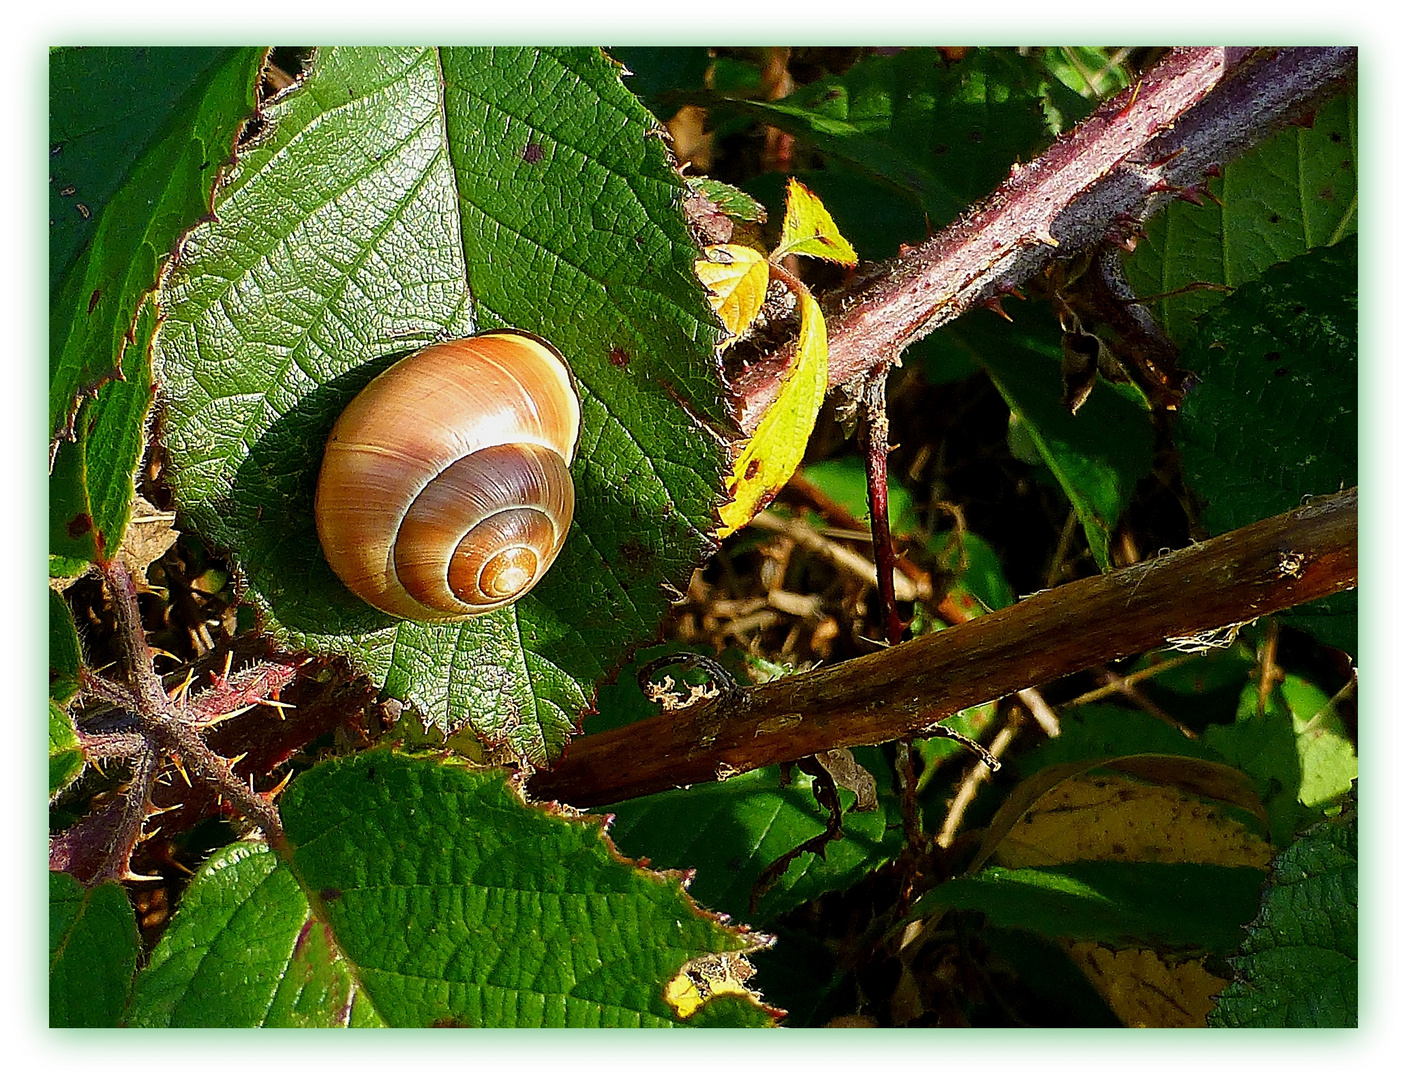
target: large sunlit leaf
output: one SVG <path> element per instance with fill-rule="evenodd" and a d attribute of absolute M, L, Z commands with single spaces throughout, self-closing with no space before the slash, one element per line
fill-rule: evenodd
<path fill-rule="evenodd" d="M 201 868 L 183 895 L 179 909 L 138 979 L 127 1025 L 145 1027 L 365 1027 L 385 1024 L 293 875 L 261 843 L 241 842 L 219 851 Z"/>
<path fill-rule="evenodd" d="M 693 271 L 694 248 L 679 209 L 685 186 L 667 160 L 655 121 L 621 84 L 620 68 L 594 49 L 366 49 L 322 49 L 305 81 L 265 109 L 265 132 L 241 156 L 209 222 L 194 232 L 165 294 L 168 316 L 158 340 L 173 488 L 192 526 L 236 557 L 270 632 L 294 646 L 345 654 L 389 692 L 444 729 L 463 724 L 539 764 L 558 754 L 598 682 L 628 649 L 653 634 L 666 605 L 666 585 L 681 586 L 709 545 L 725 453 L 706 425 L 726 430 L 714 354 L 719 332 Z M 535 591 L 512 607 L 461 624 L 402 623 L 359 602 L 331 575 L 313 531 L 312 497 L 323 446 L 334 418 L 355 392 L 396 357 L 437 338 L 504 324 L 530 330 L 556 343 L 572 365 L 583 395 L 583 434 L 575 463 L 576 517 L 562 555 Z"/>

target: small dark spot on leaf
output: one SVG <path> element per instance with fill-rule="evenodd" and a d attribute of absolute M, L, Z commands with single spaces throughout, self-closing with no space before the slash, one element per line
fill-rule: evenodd
<path fill-rule="evenodd" d="M 1281 216 L 1277 213 L 1271 213 L 1269 217 L 1269 222 L 1272 224 L 1278 224 L 1281 220 Z"/>
<path fill-rule="evenodd" d="M 75 539 L 93 532 L 94 524 L 92 518 L 88 513 L 84 512 L 77 515 L 67 523 L 66 530 L 70 538 Z"/>
<path fill-rule="evenodd" d="M 88 304 L 88 314 L 92 314 L 99 302 L 101 294 L 101 289 L 94 289 L 91 295 Z"/>
<path fill-rule="evenodd" d="M 1278 377 L 1284 377 L 1288 372 L 1288 368 L 1284 367 L 1279 367 L 1274 370 L 1273 374 Z"/>
<path fill-rule="evenodd" d="M 629 355 L 623 347 L 616 346 L 611 348 L 609 355 L 609 362 L 614 366 L 622 369 L 628 366 L 630 359 Z"/>
<path fill-rule="evenodd" d="M 757 475 L 761 468 L 761 463 L 760 459 L 755 458 L 748 463 L 745 472 L 745 479 L 750 481 Z"/>
<path fill-rule="evenodd" d="M 432 1021 L 430 1026 L 433 1028 L 467 1028 L 473 1026 L 461 1019 L 453 1017 L 443 1017 Z"/>
<path fill-rule="evenodd" d="M 939 143 L 934 148 L 934 154 L 945 154 L 948 152 L 949 148 L 948 144 L 944 143 Z"/>
<path fill-rule="evenodd" d="M 1305 305 L 1297 304 L 1292 309 L 1292 314 L 1296 316 L 1300 316 L 1306 313 L 1307 309 Z"/>
<path fill-rule="evenodd" d="M 1282 354 L 1277 350 L 1267 351 L 1265 355 L 1265 360 L 1272 362 L 1278 361 Z"/>
<path fill-rule="evenodd" d="M 329 887 L 321 890 L 319 894 L 322 900 L 328 902 L 334 902 L 341 899 L 343 893 L 341 889 L 333 887 Z"/>
<path fill-rule="evenodd" d="M 376 767 L 371 767 L 367 769 L 366 778 L 369 782 L 376 779 Z"/>
<path fill-rule="evenodd" d="M 523 160 L 530 164 L 535 164 L 541 161 L 545 155 L 543 147 L 539 143 L 533 142 L 529 142 L 522 152 Z"/>
<path fill-rule="evenodd" d="M 1336 131 L 1331 131 L 1329 134 L 1329 141 L 1336 144 L 1342 142 L 1343 138 L 1342 134 Z"/>
<path fill-rule="evenodd" d="M 842 92 L 838 87 L 829 90 L 824 96 L 824 100 L 831 101 L 841 97 Z"/>
<path fill-rule="evenodd" d="M 1322 201 L 1328 202 L 1333 200 L 1335 197 L 1334 189 L 1330 187 L 1327 187 L 1320 190 L 1317 197 Z"/>
<path fill-rule="evenodd" d="M 648 568 L 653 561 L 654 553 L 650 547 L 645 544 L 633 539 L 628 539 L 621 544 L 620 552 L 630 570 L 641 571 Z"/>
<path fill-rule="evenodd" d="M 1350 171 L 1353 169 L 1353 165 L 1351 161 L 1347 159 L 1344 159 L 1339 166 L 1342 171 Z"/>

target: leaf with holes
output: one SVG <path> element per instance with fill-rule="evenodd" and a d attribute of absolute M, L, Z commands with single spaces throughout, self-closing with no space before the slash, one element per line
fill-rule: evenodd
<path fill-rule="evenodd" d="M 657 123 L 621 84 L 621 69 L 595 49 L 353 49 L 320 50 L 305 81 L 264 108 L 264 130 L 241 154 L 210 221 L 192 233 L 164 294 L 167 317 L 157 340 L 173 489 L 188 518 L 208 539 L 238 555 L 250 594 L 275 637 L 295 647 L 342 654 L 442 730 L 463 727 L 539 765 L 558 755 L 598 682 L 628 650 L 653 635 L 668 599 L 710 547 L 724 449 L 708 428 L 727 429 L 714 353 L 720 334 L 692 268 L 697 254 L 679 209 L 685 186 L 668 163 Z M 330 573 L 313 524 L 313 491 L 324 444 L 334 419 L 351 397 L 391 360 L 433 340 L 505 324 L 541 334 L 567 356 L 582 392 L 583 433 L 573 468 L 577 512 L 562 555 L 537 588 L 515 605 L 466 622 L 434 625 L 399 621 L 360 602 Z"/>

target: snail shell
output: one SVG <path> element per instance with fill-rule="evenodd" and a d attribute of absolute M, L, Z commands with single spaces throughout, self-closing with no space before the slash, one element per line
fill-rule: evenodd
<path fill-rule="evenodd" d="M 323 551 L 334 572 L 352 592 L 381 611 L 414 620 L 463 619 L 507 605 L 526 593 L 543 575 L 562 548 L 575 504 L 569 470 L 580 428 L 580 404 L 568 366 L 559 352 L 545 341 L 520 331 L 496 331 L 426 347 L 402 359 L 370 382 L 342 412 L 330 434 L 317 486 L 314 514 Z"/>

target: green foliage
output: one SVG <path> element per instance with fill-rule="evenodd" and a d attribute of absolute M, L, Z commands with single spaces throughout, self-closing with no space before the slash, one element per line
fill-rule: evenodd
<path fill-rule="evenodd" d="M 104 384 L 95 397 L 79 406 L 75 440 L 59 442 L 50 475 L 49 542 L 51 575 L 63 576 L 80 574 L 92 559 L 113 557 L 130 521 L 135 494 L 134 477 L 146 447 L 146 422 L 153 398 L 150 348 L 158 317 L 149 296 L 138 312 L 133 339 L 121 360 L 121 377 Z"/>
<path fill-rule="evenodd" d="M 324 923 L 315 917 L 309 900 L 291 871 L 260 843 L 240 842 L 217 852 L 199 871 L 185 893 L 179 913 L 139 975 L 126 1023 L 135 1027 L 363 1027 L 385 1025 Z"/>
<path fill-rule="evenodd" d="M 734 913 L 759 926 L 768 926 L 778 915 L 827 892 L 847 887 L 895 855 L 901 839 L 897 829 L 887 829 L 896 813 L 890 796 L 877 811 L 856 812 L 854 792 L 841 791 L 845 836 L 826 845 L 824 860 L 809 851 L 798 855 L 775 884 L 761 894 L 755 912 L 750 906 L 754 885 L 770 863 L 825 831 L 827 816 L 811 792 L 811 778 L 797 771 L 784 783 L 775 767 L 757 770 L 724 782 L 657 794 L 602 808 L 615 817 L 610 836 L 625 854 L 648 857 L 652 866 L 697 870 L 690 895 L 709 908 Z"/>
<path fill-rule="evenodd" d="M 186 229 L 209 210 L 209 193 L 218 168 L 230 158 L 239 125 L 251 111 L 262 49 L 57 48 L 50 53 L 50 347 L 49 432 L 62 431 L 80 394 L 115 376 L 141 300 L 155 287 L 161 263 Z"/>
<path fill-rule="evenodd" d="M 282 802 L 293 862 L 284 865 L 260 844 L 239 843 L 215 855 L 193 881 L 175 921 L 139 978 L 129 1023 L 147 1026 L 668 1026 L 678 1022 L 662 993 L 683 962 L 708 953 L 750 949 L 755 943 L 699 910 L 675 880 L 638 868 L 617 856 L 601 836 L 600 821 L 563 819 L 526 806 L 500 773 L 379 752 L 329 762 L 296 779 Z M 709 1019 L 749 1025 L 768 1018 L 751 1003 L 743 1010 L 722 1009 Z"/>
<path fill-rule="evenodd" d="M 684 186 L 667 164 L 651 118 L 621 85 L 619 69 L 594 50 L 329 50 L 322 51 L 304 85 L 266 109 L 266 134 L 244 154 L 216 201 L 216 218 L 191 234 L 182 266 L 165 291 L 169 310 L 156 353 L 168 403 L 166 430 L 176 494 L 202 532 L 238 555 L 270 630 L 293 645 L 344 655 L 443 730 L 463 725 L 539 764 L 557 756 L 597 683 L 623 651 L 652 634 L 665 606 L 659 582 L 683 582 L 705 549 L 721 482 L 722 450 L 695 418 L 722 422 L 710 352 L 718 334 L 692 270 L 693 249 L 676 208 Z M 313 531 L 312 496 L 323 443 L 336 413 L 390 359 L 437 337 L 508 324 L 542 334 L 565 352 L 583 393 L 582 451 L 574 464 L 577 515 L 556 569 L 516 607 L 452 626 L 403 623 L 358 601 L 331 576 Z"/>
<path fill-rule="evenodd" d="M 88 891 L 68 874 L 49 874 L 49 1022 L 52 1027 L 113 1027 L 121 1016 L 138 961 L 139 945 L 135 915 L 122 887 L 110 882 Z"/>
<path fill-rule="evenodd" d="M 1271 266 L 1321 246 L 1332 245 L 1357 231 L 1357 99 L 1350 93 L 1319 108 L 1311 128 L 1295 127 L 1274 136 L 1240 157 L 1223 165 L 1223 177 L 1209 180 L 1212 197 L 1200 206 L 1177 200 L 1148 222 L 1147 237 L 1127 260 L 1126 272 L 1137 296 L 1162 297 L 1150 304 L 1154 313 L 1179 344 L 1190 339 L 1197 318 L 1219 302 L 1220 293 L 1194 286 L 1206 285 L 1238 287 L 1261 276 Z"/>
<path fill-rule="evenodd" d="M 1356 1027 L 1358 1022 L 1358 832 L 1356 812 L 1317 824 L 1277 858 L 1258 912 L 1233 963 L 1238 979 L 1221 994 L 1207 1021 L 1211 1027 Z"/>
<path fill-rule="evenodd" d="M 697 249 L 680 208 L 690 189 L 706 193 L 740 221 L 779 216 L 782 175 L 681 180 L 657 125 L 686 101 L 706 103 L 715 142 L 768 126 L 793 135 L 801 176 L 867 259 L 885 258 L 951 220 L 1132 75 L 1109 49 L 886 50 L 770 102 L 744 49 L 319 49 L 302 83 L 269 99 L 235 151 L 265 51 L 115 48 L 51 52 L 50 431 L 75 430 L 55 447 L 50 478 L 50 575 L 75 575 L 115 553 L 127 529 L 155 386 L 168 476 L 192 542 L 228 553 L 276 644 L 346 658 L 384 694 L 412 706 L 387 740 L 432 742 L 467 723 L 457 744 L 547 766 L 577 728 L 600 732 L 655 712 L 633 685 L 637 666 L 681 646 L 651 646 L 670 597 L 714 546 L 730 428 L 715 353 L 721 334 L 692 270 Z M 760 993 L 802 1027 L 899 1001 L 955 957 L 982 992 L 942 1020 L 1107 1025 L 1115 1016 L 1064 948 L 1070 940 L 1150 947 L 1237 972 L 1209 1019 L 1218 1026 L 1356 1024 L 1356 810 L 1339 811 L 1357 778 L 1356 719 L 1312 666 L 1293 666 L 1260 707 L 1261 667 L 1246 643 L 1143 676 L 1158 654 L 1122 662 L 1130 699 L 1060 709 L 1061 736 L 1018 740 L 969 807 L 954 846 L 910 861 L 890 750 L 854 751 L 877 785 L 879 809 L 860 811 L 842 786 L 843 828 L 821 855 L 801 851 L 751 906 L 759 879 L 828 826 L 807 774 L 771 768 L 624 802 L 590 818 L 525 803 L 509 773 L 383 749 L 327 759 L 328 739 L 290 760 L 297 774 L 277 803 L 286 835 L 226 845 L 199 867 L 146 959 L 123 887 L 50 874 L 50 1023 L 76 1027 L 773 1026 L 777 1012 L 740 993 L 716 993 L 683 1018 L 665 992 L 686 963 L 747 952 Z M 1345 96 L 1226 168 L 1201 209 L 1177 202 L 1151 220 L 1127 274 L 1144 295 L 1211 283 L 1154 304 L 1198 379 L 1169 426 L 1209 531 L 1229 530 L 1356 482 L 1356 99 Z M 346 402 L 389 362 L 428 342 L 507 324 L 543 334 L 567 354 L 583 393 L 584 435 L 574 470 L 579 510 L 558 569 L 516 607 L 453 627 L 407 624 L 367 608 L 330 575 L 312 527 L 312 492 L 328 427 Z M 1007 466 L 1068 498 L 1099 567 L 1111 566 L 1117 533 L 1178 464 L 1139 393 L 1101 381 L 1075 418 L 1061 407 L 1061 326 L 1044 303 L 1010 303 L 1012 323 L 978 310 L 910 351 L 955 397 L 977 387 L 1009 422 Z M 1075 825 L 1079 807 L 1040 802 L 1061 787 L 1117 781 L 1137 816 L 1165 789 L 1188 810 L 1146 846 L 1207 824 L 1195 854 L 1154 861 L 1114 849 L 1017 866 L 1001 845 L 1045 813 L 1079 843 L 1110 840 L 1118 814 Z M 948 599 L 980 612 L 1013 604 L 1016 581 L 996 532 L 927 535 L 918 500 L 891 476 L 890 522 Z M 60 826 L 89 804 L 74 708 L 86 659 L 68 602 L 50 592 L 49 792 Z M 919 826 L 932 835 L 950 811 L 970 751 L 938 735 L 914 741 Z M 1356 650 L 1356 605 L 1340 595 L 1286 619 L 1329 645 Z M 864 520 L 864 470 L 856 459 L 809 464 L 810 479 Z M 989 701 L 946 722 L 984 740 L 1007 708 Z M 934 611 L 915 605 L 912 633 L 944 632 Z M 776 934 L 774 948 L 721 915 Z M 1266 833 L 1279 855 L 1265 885 Z M 182 254 L 157 291 L 164 259 Z"/>
<path fill-rule="evenodd" d="M 1076 862 L 1048 868 L 987 868 L 974 875 L 955 878 L 929 891 L 914 908 L 913 916 L 923 916 L 949 907 L 983 912 L 994 926 L 1121 946 L 1134 945 L 1227 952 L 1241 940 L 1242 928 L 1253 916 L 1264 875 L 1255 868 L 1184 864 Z"/>
<path fill-rule="evenodd" d="M 1061 405 L 1059 324 L 1047 310 L 1023 304 L 1013 309 L 1010 324 L 1001 323 L 992 312 L 972 312 L 948 328 L 949 347 L 965 350 L 973 360 L 984 367 L 1011 409 L 1010 441 L 1014 455 L 1037 469 L 1037 475 L 1058 486 L 1074 507 L 1097 565 L 1110 568 L 1110 537 L 1133 496 L 1136 484 L 1152 469 L 1154 442 L 1146 405 L 1137 394 L 1101 381 L 1076 417 Z"/>

